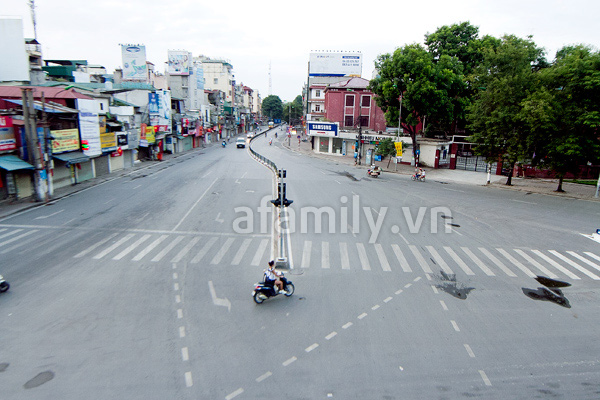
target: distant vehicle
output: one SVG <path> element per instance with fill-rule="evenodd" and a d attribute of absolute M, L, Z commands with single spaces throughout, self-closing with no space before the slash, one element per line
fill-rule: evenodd
<path fill-rule="evenodd" d="M 248 133 L 247 136 L 247 138 L 253 138 L 253 134 L 252 133 Z"/>
<path fill-rule="evenodd" d="M 274 122 L 273 121 L 269 121 L 268 123 L 268 127 L 271 128 L 275 127 L 274 126 Z"/>
<path fill-rule="evenodd" d="M 245 148 L 246 143 L 246 139 L 242 138 L 238 138 L 236 142 L 236 147 L 239 148 Z"/>

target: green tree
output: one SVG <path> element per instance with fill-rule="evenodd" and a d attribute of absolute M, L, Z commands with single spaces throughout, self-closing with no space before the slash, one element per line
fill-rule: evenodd
<path fill-rule="evenodd" d="M 413 148 L 413 156 L 417 159 L 416 151 L 417 147 L 416 138 L 420 124 L 424 122 L 425 117 L 448 129 L 457 116 L 461 109 L 461 100 L 459 95 L 464 89 L 464 82 L 461 64 L 456 58 L 445 55 L 440 56 L 438 60 L 422 46 L 418 44 L 411 44 L 397 49 L 393 54 L 384 54 L 379 56 L 375 63 L 379 75 L 370 82 L 369 87 L 376 95 L 376 101 L 378 105 L 385 113 L 388 125 L 397 126 L 399 122 L 399 106 L 402 98 L 402 124 L 411 137 Z"/>
<path fill-rule="evenodd" d="M 600 126 L 600 53 L 582 45 L 564 47 L 558 51 L 554 62 L 550 67 L 540 71 L 539 76 L 542 86 L 539 90 L 530 94 L 524 101 L 521 116 L 535 144 L 534 164 L 553 170 L 559 179 L 557 191 L 562 192 L 563 177 L 570 172 L 576 175 L 580 167 L 588 162 L 597 163 L 600 157 L 600 139 L 598 133 Z"/>
<path fill-rule="evenodd" d="M 270 119 L 275 119 L 273 118 L 281 119 L 283 115 L 283 107 L 282 100 L 277 95 L 271 95 L 262 100 L 262 114 Z"/>
<path fill-rule="evenodd" d="M 396 148 L 394 142 L 391 138 L 386 138 L 382 140 L 381 140 L 378 145 L 377 147 L 376 154 L 380 155 L 384 158 L 389 156 L 388 163 L 388 169 L 392 158 L 391 157 L 396 155 Z"/>
<path fill-rule="evenodd" d="M 297 123 L 302 115 L 303 108 L 302 101 L 302 97 L 303 96 L 299 95 L 291 102 L 283 105 L 283 119 L 289 123 L 293 124 Z"/>
<path fill-rule="evenodd" d="M 510 185 L 512 181 L 512 171 L 516 163 L 524 160 L 533 153 L 533 142 L 522 118 L 523 102 L 528 96 L 539 88 L 539 82 L 534 73 L 547 64 L 543 56 L 543 50 L 535 45 L 531 38 L 524 39 L 511 35 L 502 37 L 500 45 L 483 48 L 484 59 L 474 72 L 474 78 L 480 87 L 468 112 L 469 127 L 472 132 L 470 140 L 477 144 L 475 152 L 492 160 L 501 159 L 512 168 L 506 183 Z"/>

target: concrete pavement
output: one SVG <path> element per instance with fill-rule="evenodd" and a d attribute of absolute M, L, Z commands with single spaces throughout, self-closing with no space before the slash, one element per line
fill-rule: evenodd
<path fill-rule="evenodd" d="M 492 175 L 489 187 L 498 189 L 522 191 L 529 193 L 534 193 L 599 202 L 600 198 L 594 197 L 596 189 L 595 185 L 589 185 L 569 183 L 563 183 L 564 192 L 560 193 L 555 191 L 558 186 L 558 179 L 519 178 L 513 177 L 511 186 L 506 186 L 507 176 Z M 459 170 L 425 168 L 427 180 L 486 186 L 487 174 L 482 172 L 478 172 Z M 295 138 L 289 139 L 280 135 L 277 140 L 285 147 L 292 151 L 309 156 L 328 160 L 349 165 L 356 168 L 367 169 L 366 165 L 356 166 L 352 154 L 344 156 L 316 153 L 312 150 L 310 141 L 302 142 Z M 390 163 L 386 160 L 374 163 L 382 168 L 384 173 L 393 173 L 403 175 L 414 175 L 415 168 L 409 165 Z"/>

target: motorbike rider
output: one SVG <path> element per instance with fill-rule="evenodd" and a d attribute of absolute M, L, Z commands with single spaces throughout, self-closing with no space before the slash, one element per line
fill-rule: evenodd
<path fill-rule="evenodd" d="M 281 294 L 286 293 L 283 289 L 283 282 L 279 279 L 280 273 L 275 270 L 274 261 L 272 260 L 268 262 L 269 268 L 264 272 L 265 278 L 265 284 L 271 286 L 275 285 L 278 289 L 278 293 Z"/>
<path fill-rule="evenodd" d="M 269 145 L 272 145 L 272 139 L 269 140 Z"/>

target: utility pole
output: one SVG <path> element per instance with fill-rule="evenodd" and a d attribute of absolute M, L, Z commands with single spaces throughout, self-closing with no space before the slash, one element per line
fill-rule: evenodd
<path fill-rule="evenodd" d="M 36 112 L 34 106 L 33 91 L 29 87 L 22 90 L 22 104 L 26 137 L 28 161 L 34 166 L 33 184 L 36 201 L 43 201 L 47 200 L 46 181 L 44 165 L 42 157 L 42 149 L 39 137 L 37 133 L 37 127 Z"/>
<path fill-rule="evenodd" d="M 45 152 L 44 158 L 45 164 L 46 177 L 47 185 L 47 200 L 51 199 L 53 195 L 53 180 L 51 179 L 52 173 L 51 169 L 52 157 L 52 135 L 51 137 L 47 119 L 47 115 L 45 109 L 45 97 L 43 93 L 41 99 L 42 105 L 42 125 L 44 130 Z"/>

